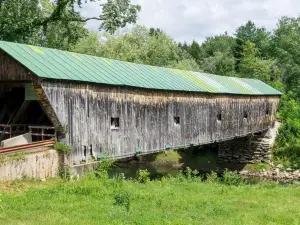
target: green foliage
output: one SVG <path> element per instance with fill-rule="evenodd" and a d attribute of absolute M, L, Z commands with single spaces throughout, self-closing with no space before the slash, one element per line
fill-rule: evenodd
<path fill-rule="evenodd" d="M 235 34 L 237 42 L 235 50 L 235 54 L 238 59 L 240 55 L 241 57 L 242 55 L 242 51 L 243 47 L 247 42 L 251 42 L 252 43 L 257 47 L 258 53 L 260 56 L 264 58 L 264 57 L 268 56 L 271 43 L 271 35 L 269 31 L 268 33 L 264 27 L 260 28 L 256 26 L 254 22 L 250 21 L 249 21 L 244 25 L 238 27 Z"/>
<path fill-rule="evenodd" d="M 223 173 L 223 183 L 227 185 L 232 185 L 237 186 L 241 185 L 245 183 L 244 179 L 236 172 L 233 172 L 226 169 Z"/>
<path fill-rule="evenodd" d="M 119 192 L 115 194 L 114 198 L 115 202 L 115 205 L 122 206 L 124 206 L 128 213 L 130 210 L 131 197 L 130 194 L 127 192 L 122 191 L 124 192 Z"/>
<path fill-rule="evenodd" d="M 235 39 L 232 37 L 227 35 L 227 33 L 226 33 L 222 35 L 211 36 L 213 37 L 208 37 L 201 46 L 202 50 L 202 59 L 208 57 L 214 56 L 217 52 L 228 53 L 226 54 L 232 55 L 236 44 Z"/>
<path fill-rule="evenodd" d="M 69 166 L 64 166 L 64 167 L 59 169 L 59 174 L 60 178 L 67 180 L 70 180 L 71 178 L 71 171 Z"/>
<path fill-rule="evenodd" d="M 0 182 L 1 189 L 0 204 L 3 208 L 0 212 L 1 224 L 97 224 L 100 220 L 102 224 L 200 224 L 223 224 L 267 224 L 271 221 L 275 224 L 292 224 L 299 221 L 299 190 L 296 185 L 290 185 L 282 186 L 274 182 L 270 183 L 247 184 L 238 186 L 221 184 L 223 182 L 213 183 L 201 182 L 197 180 L 166 178 L 162 181 L 157 179 L 144 184 L 127 179 L 122 186 L 114 185 L 115 180 L 87 179 L 83 179 L 68 181 L 48 180 L 44 182 L 32 181 Z"/>
<path fill-rule="evenodd" d="M 242 57 L 239 66 L 239 70 L 240 76 L 244 77 L 257 79 L 262 80 L 266 82 L 270 81 L 271 77 L 271 66 L 272 62 L 268 60 L 262 60 L 258 58 L 259 51 L 255 46 L 255 44 L 250 42 L 251 41 L 247 41 L 244 46 L 241 55 Z"/>
<path fill-rule="evenodd" d="M 200 177 L 199 175 L 199 171 L 195 170 L 193 170 L 189 167 L 186 167 L 184 171 L 183 170 L 183 174 L 187 180 L 191 180 L 199 178 L 198 180 L 201 181 L 202 179 L 201 175 Z"/>
<path fill-rule="evenodd" d="M 282 80 L 286 85 L 288 90 L 295 88 L 299 89 L 300 83 L 300 38 L 299 34 L 300 30 L 300 17 L 294 18 L 282 17 L 278 24 L 278 28 L 274 32 L 274 51 L 279 62 L 280 62 L 282 70 Z"/>
<path fill-rule="evenodd" d="M 207 58 L 204 58 L 202 63 L 202 67 L 204 71 L 209 73 L 221 75 L 234 76 L 235 59 L 234 59 L 233 55 L 232 55 L 227 52 L 216 52 L 214 55 Z"/>
<path fill-rule="evenodd" d="M 108 172 L 109 170 L 113 165 L 115 161 L 114 159 L 107 158 L 105 159 L 100 161 L 96 170 L 95 169 L 95 173 L 96 177 L 103 179 L 107 179 L 109 178 L 109 174 Z"/>
<path fill-rule="evenodd" d="M 61 142 L 57 141 L 54 147 L 56 151 L 57 150 L 59 152 L 67 153 L 71 153 L 72 149 L 71 147 Z"/>
<path fill-rule="evenodd" d="M 77 5 L 81 6 L 84 1 L 78 0 L 64 0 L 60 1 L 42 0 L 8 0 L 4 1 L 0 1 L 0 40 L 10 41 L 44 46 L 66 50 L 69 50 L 71 46 L 77 43 L 82 37 L 86 36 L 88 31 L 84 27 L 85 23 L 92 19 L 101 21 L 100 29 L 103 29 L 108 32 L 113 33 L 119 28 L 126 26 L 126 24 L 135 23 L 138 13 L 142 8 L 138 5 L 130 4 L 130 0 L 109 0 L 105 3 L 101 4 L 102 8 L 102 14 L 98 17 L 83 18 L 80 14 Z M 95 0 L 89 0 L 89 2 L 95 2 Z"/>
<path fill-rule="evenodd" d="M 253 165 L 255 170 L 258 171 L 266 170 L 270 168 L 270 165 L 265 163 L 261 163 L 259 164 L 255 164 Z"/>
<path fill-rule="evenodd" d="M 72 21 L 65 19 L 71 17 L 81 18 L 79 14 L 73 11 L 72 7 L 66 5 L 60 16 L 64 18 L 50 20 L 46 20 L 56 11 L 58 6 L 49 0 L 37 1 L 39 0 L 8 0 L 1 3 L 0 12 L 0 27 L 1 31 L 0 36 L 0 40 L 10 41 L 57 48 L 65 50 L 68 50 L 70 45 L 74 44 L 88 32 L 83 26 L 85 25 L 78 21 Z"/>
<path fill-rule="evenodd" d="M 1 197 L 2 194 L 0 194 L 0 210 L 4 209 L 3 208 L 3 205 L 1 204 L 2 202 L 2 198 L 1 200 L 2 195 Z"/>
<path fill-rule="evenodd" d="M 79 43 L 71 47 L 71 50 L 78 53 L 91 55 L 96 56 L 101 56 L 101 47 L 100 38 L 96 32 L 89 32 L 87 36 L 81 39 L 80 39 Z"/>
<path fill-rule="evenodd" d="M 4 163 L 10 161 L 17 160 L 21 160 L 25 159 L 25 157 L 31 154 L 31 152 L 27 152 L 23 151 L 24 152 L 20 152 L 9 154 L 0 154 L 0 163 Z"/>
<path fill-rule="evenodd" d="M 156 66 L 161 66 L 199 71 L 199 66 L 191 56 L 186 52 L 179 48 L 173 39 L 165 34 L 163 31 L 156 32 L 154 36 L 146 27 L 140 26 L 135 26 L 130 32 L 123 34 L 117 34 L 113 35 L 106 33 L 102 37 L 105 41 L 101 43 L 99 37 L 95 34 L 91 34 L 83 39 L 76 45 L 72 47 L 72 51 L 103 57 L 116 59 L 130 62 L 146 64 Z"/>
<path fill-rule="evenodd" d="M 216 172 L 212 171 L 212 172 L 208 174 L 207 173 L 206 182 L 211 183 L 217 183 L 219 180 L 218 174 Z"/>
<path fill-rule="evenodd" d="M 108 0 L 104 5 L 103 3 L 102 14 L 101 18 L 102 22 L 100 28 L 112 34 L 119 28 L 123 28 L 128 24 L 136 23 L 138 11 L 139 13 L 142 7 L 138 5 L 134 5 L 130 4 L 131 0 Z"/>
<path fill-rule="evenodd" d="M 139 183 L 146 183 L 150 181 L 150 174 L 147 169 L 143 170 L 139 170 L 137 173 L 137 179 Z"/>
<path fill-rule="evenodd" d="M 300 168 L 300 108 L 300 101 L 296 88 L 282 97 L 280 106 L 279 117 L 282 119 L 283 123 L 279 130 L 279 133 L 276 139 L 276 144 L 273 150 L 274 159 L 283 164 L 287 167 Z"/>

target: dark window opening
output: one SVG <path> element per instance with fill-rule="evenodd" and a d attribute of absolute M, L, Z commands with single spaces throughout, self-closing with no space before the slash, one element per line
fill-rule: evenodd
<path fill-rule="evenodd" d="M 174 117 L 174 124 L 176 125 L 180 125 L 180 117 Z"/>
<path fill-rule="evenodd" d="M 222 120 L 222 116 L 220 112 L 218 115 L 217 113 L 217 121 L 221 121 Z"/>
<path fill-rule="evenodd" d="M 87 149 L 85 145 L 84 147 L 84 155 L 85 159 L 87 155 Z"/>
<path fill-rule="evenodd" d="M 269 109 L 266 109 L 266 116 L 270 115 L 269 114 Z"/>
<path fill-rule="evenodd" d="M 262 132 L 258 132 L 254 133 L 254 136 L 261 136 L 262 134 Z"/>
<path fill-rule="evenodd" d="M 118 129 L 120 127 L 119 118 L 117 117 L 112 117 L 111 120 L 111 128 L 114 129 Z"/>
<path fill-rule="evenodd" d="M 248 119 L 248 113 L 246 112 L 244 112 L 244 119 Z"/>

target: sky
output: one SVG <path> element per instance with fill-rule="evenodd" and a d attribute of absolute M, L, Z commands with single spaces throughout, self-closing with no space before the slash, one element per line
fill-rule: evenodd
<path fill-rule="evenodd" d="M 161 29 L 171 36 L 177 41 L 185 41 L 190 42 L 194 40 L 201 42 L 207 37 L 214 35 L 222 34 L 226 31 L 232 36 L 237 28 L 251 19 L 257 26 L 264 27 L 268 30 L 272 31 L 276 26 L 279 19 L 283 16 L 295 17 L 300 16 L 300 0 L 132 0 L 132 3 L 141 5 L 142 9 L 139 14 L 137 24 L 144 25 L 149 28 L 152 27 Z M 100 15 L 101 9 L 98 2 L 84 4 L 82 10 L 82 15 L 87 17 Z M 90 21 L 86 27 L 91 30 L 97 31 L 99 26 L 99 21 Z"/>

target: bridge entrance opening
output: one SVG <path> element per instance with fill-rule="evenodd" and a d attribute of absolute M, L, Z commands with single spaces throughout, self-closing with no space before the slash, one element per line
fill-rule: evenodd
<path fill-rule="evenodd" d="M 34 90 L 33 86 L 31 84 L 17 83 L 5 83 L 0 85 L 0 142 L 7 139 L 20 135 L 27 133 L 32 133 L 32 141 L 37 141 L 51 138 L 51 137 L 55 136 L 55 130 L 53 127 L 53 125 L 44 111 L 41 104 L 39 99 Z"/>

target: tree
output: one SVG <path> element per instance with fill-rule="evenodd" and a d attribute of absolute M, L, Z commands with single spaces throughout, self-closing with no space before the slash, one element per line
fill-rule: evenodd
<path fill-rule="evenodd" d="M 136 23 L 137 15 L 139 11 L 140 13 L 141 7 L 138 5 L 134 5 L 130 4 L 130 0 L 108 0 L 106 4 L 102 4 L 102 16 L 101 16 L 96 20 L 101 20 L 102 22 L 100 28 L 112 34 L 113 33 L 119 28 L 123 28 L 129 23 Z M 87 19 L 83 19 L 86 21 L 90 19 L 95 19 L 97 18 L 85 18 Z M 89 0 L 92 1 L 94 0 Z"/>
<path fill-rule="evenodd" d="M 204 72 L 221 75 L 226 76 L 232 76 L 235 74 L 234 69 L 235 61 L 234 56 L 227 52 L 217 52 L 212 56 L 208 57 L 204 59 L 203 60 L 201 68 L 205 71 Z"/>
<path fill-rule="evenodd" d="M 268 83 L 271 79 L 271 68 L 272 62 L 268 60 L 262 60 L 258 58 L 259 54 L 259 50 L 256 48 L 255 44 L 249 41 L 247 41 L 243 47 L 243 52 L 241 53 L 242 57 L 239 67 L 239 72 L 240 76 L 249 78 L 262 80 Z"/>
<path fill-rule="evenodd" d="M 242 57 L 242 53 L 244 47 L 248 41 L 255 44 L 256 48 L 258 51 L 258 53 L 261 57 L 266 58 L 270 56 L 271 37 L 271 36 L 270 32 L 267 32 L 265 28 L 261 27 L 261 28 L 256 27 L 255 23 L 251 21 L 249 21 L 244 25 L 238 27 L 235 34 L 236 38 L 236 47 L 235 45 L 234 55 L 237 60 L 236 69 L 239 70 L 239 64 Z"/>
<path fill-rule="evenodd" d="M 226 33 L 222 35 L 217 35 L 212 37 L 208 37 L 201 46 L 203 52 L 202 57 L 204 58 L 212 56 L 214 56 L 216 52 L 226 52 L 229 54 L 233 54 L 233 51 L 235 47 L 235 40 L 233 37 L 229 36 Z"/>
<path fill-rule="evenodd" d="M 284 83 L 286 84 L 287 90 L 293 89 L 300 90 L 300 50 L 299 52 L 300 46 L 300 17 L 296 18 L 282 17 L 279 22 L 278 27 L 274 33 L 274 38 L 275 52 L 277 59 L 279 62 L 282 73 L 281 75 Z"/>
<path fill-rule="evenodd" d="M 161 33 L 163 33 L 163 31 L 159 28 L 150 28 L 150 35 L 155 36 Z"/>
<path fill-rule="evenodd" d="M 264 27 L 256 27 L 255 23 L 249 20 L 246 24 L 241 26 L 237 28 L 235 35 L 237 39 L 242 41 L 243 45 L 244 44 L 248 41 L 254 43 L 259 52 L 262 56 L 265 56 L 270 43 L 271 37 L 271 35 L 269 31 L 268 33 Z"/>
<path fill-rule="evenodd" d="M 71 50 L 82 54 L 86 54 L 96 56 L 100 56 L 101 54 L 101 50 L 102 44 L 100 43 L 100 39 L 97 33 L 95 32 L 89 32 L 87 36 L 83 38 L 75 45 L 71 47 Z"/>
<path fill-rule="evenodd" d="M 202 54 L 202 50 L 199 44 L 194 39 L 188 50 L 189 54 L 194 58 L 194 60 L 200 64 Z"/>
<path fill-rule="evenodd" d="M 146 28 L 142 26 L 135 26 L 129 33 L 123 34 L 116 34 L 112 35 L 107 33 L 101 38 L 106 39 L 102 44 L 95 35 L 91 35 L 81 40 L 78 44 L 73 47 L 73 50 L 77 52 L 95 55 L 103 57 L 117 59 L 125 61 L 146 64 L 150 65 L 176 68 L 189 69 L 198 71 L 200 69 L 190 55 L 185 51 L 179 48 L 173 39 L 161 31 L 154 35 Z M 98 52 L 95 52 L 91 46 L 95 46 Z"/>
<path fill-rule="evenodd" d="M 111 33 L 115 32 L 119 28 L 124 26 L 129 23 L 135 23 L 137 15 L 141 8 L 139 5 L 134 5 L 130 4 L 130 0 L 109 0 L 104 4 L 102 4 L 102 14 L 98 17 L 83 18 L 77 10 L 76 12 L 76 4 L 81 5 L 83 0 L 58 0 L 54 1 L 50 0 L 6 0 L 4 1 L 0 1 L 0 26 L 1 32 L 0 36 L 1 40 L 28 43 L 36 42 L 37 39 L 43 39 L 46 35 L 47 30 L 50 30 L 48 34 L 53 34 L 53 30 L 56 25 L 60 30 L 59 35 L 63 35 L 63 38 L 68 38 L 72 43 L 75 42 L 85 34 L 82 29 L 85 22 L 93 19 L 101 21 L 101 25 L 100 28 Z M 96 0 L 88 0 L 92 2 Z"/>

